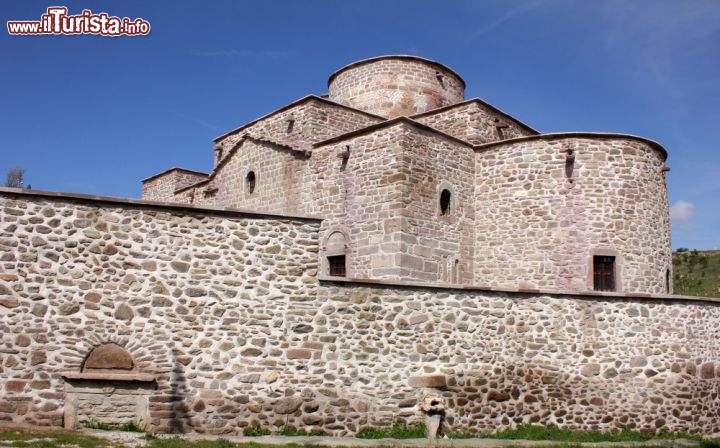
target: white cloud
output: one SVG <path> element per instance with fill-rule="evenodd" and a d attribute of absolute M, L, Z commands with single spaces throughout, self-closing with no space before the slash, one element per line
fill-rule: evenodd
<path fill-rule="evenodd" d="M 685 201 L 679 200 L 672 205 L 670 209 L 670 215 L 671 219 L 677 221 L 686 222 L 692 219 L 693 215 L 694 208 L 694 204 Z"/>
<path fill-rule="evenodd" d="M 544 0 L 536 0 L 524 3 L 520 3 L 513 8 L 511 8 L 503 15 L 476 29 L 472 36 L 477 37 L 485 34 L 499 27 L 509 21 L 511 21 L 536 9 L 543 6 Z"/>

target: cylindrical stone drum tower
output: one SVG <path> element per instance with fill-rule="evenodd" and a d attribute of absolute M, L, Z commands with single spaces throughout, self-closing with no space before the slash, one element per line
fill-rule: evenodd
<path fill-rule="evenodd" d="M 383 56 L 352 63 L 342 68 L 330 76 L 328 82 L 329 100 L 387 118 L 413 115 L 444 106 L 458 103 L 464 100 L 465 83 L 459 75 L 449 68 L 435 61 L 413 56 Z"/>

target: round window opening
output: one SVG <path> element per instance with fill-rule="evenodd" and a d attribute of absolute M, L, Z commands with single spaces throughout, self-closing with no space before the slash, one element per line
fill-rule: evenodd
<path fill-rule="evenodd" d="M 251 194 L 254 192 L 256 184 L 256 177 L 254 171 L 249 171 L 246 176 L 245 180 L 248 193 Z"/>
<path fill-rule="evenodd" d="M 450 213 L 451 199 L 451 192 L 447 189 L 443 189 L 440 195 L 440 203 L 439 201 L 441 215 L 447 215 Z"/>

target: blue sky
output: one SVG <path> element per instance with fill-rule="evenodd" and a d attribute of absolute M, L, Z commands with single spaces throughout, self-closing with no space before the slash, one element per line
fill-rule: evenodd
<path fill-rule="evenodd" d="M 328 75 L 352 61 L 385 54 L 413 54 L 442 62 L 457 71 L 467 82 L 466 98 L 481 98 L 542 132 L 599 131 L 641 135 L 661 143 L 669 152 L 668 184 L 672 209 L 673 247 L 708 249 L 720 247 L 720 0 L 560 0 L 394 1 L 390 0 L 176 1 L 71 1 L 44 3 L 33 0 L 4 0 L 0 5 L 1 21 L 38 20 L 48 6 L 66 6 L 72 15 L 84 10 L 151 22 L 151 34 L 137 37 L 67 36 L 10 36 L 6 27 L 0 35 L 0 176 L 15 164 L 26 168 L 26 182 L 36 189 L 139 198 L 142 179 L 175 165 L 207 172 L 211 167 L 212 138 L 310 93 L 326 93 Z"/>

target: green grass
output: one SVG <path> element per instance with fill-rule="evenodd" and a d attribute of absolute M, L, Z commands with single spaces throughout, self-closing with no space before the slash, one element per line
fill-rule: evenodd
<path fill-rule="evenodd" d="M 93 422 L 84 426 L 89 429 L 94 429 L 110 431 L 136 432 L 141 433 L 145 431 L 134 423 L 135 422 L 131 422 L 119 425 L 113 425 L 97 422 Z"/>
<path fill-rule="evenodd" d="M 159 439 L 154 439 L 145 447 L 150 448 L 235 448 L 241 446 L 225 439 L 194 441 L 190 442 L 181 438 L 169 438 L 171 439 L 157 438 Z M 256 445 L 258 448 L 263 446 L 259 444 L 247 444 L 250 445 Z"/>
<path fill-rule="evenodd" d="M 507 429 L 494 434 L 483 436 L 489 438 L 507 440 L 548 440 L 577 443 L 594 442 L 640 442 L 650 440 L 658 437 L 653 435 L 625 429 L 616 433 L 608 433 L 593 431 L 577 431 L 550 426 L 528 425 L 521 425 L 514 429 Z"/>
<path fill-rule="evenodd" d="M 309 448 L 308 446 L 295 444 L 277 445 L 271 445 L 252 442 L 234 443 L 224 439 L 219 439 L 212 441 L 207 440 L 201 441 L 188 441 L 181 438 L 159 439 L 152 440 L 145 448 Z"/>
<path fill-rule="evenodd" d="M 699 441 L 701 448 L 720 448 L 720 440 L 707 440 L 687 434 L 663 434 L 659 435 L 627 430 L 616 433 L 587 432 L 533 425 L 523 425 L 513 429 L 509 429 L 493 434 L 453 434 L 451 438 L 471 437 L 510 440 L 526 440 L 563 442 L 568 447 L 590 442 L 646 442 L 653 439 L 687 439 Z M 0 431 L 0 447 L 25 448 L 92 448 L 96 447 L 123 448 L 123 444 L 110 442 L 99 438 L 67 432 L 41 431 L 34 433 L 19 431 Z M 251 442 L 235 443 L 225 439 L 190 441 L 180 438 L 162 438 L 148 437 L 146 448 L 309 448 L 297 444 L 273 445 Z M 425 428 L 423 424 L 408 426 L 396 423 L 391 429 L 365 428 L 365 438 L 396 438 L 400 439 L 425 438 Z M 294 430 L 289 432 L 298 433 Z"/>
<path fill-rule="evenodd" d="M 425 425 L 421 423 L 409 426 L 402 423 L 396 423 L 390 428 L 383 428 L 365 427 L 357 433 L 355 437 L 363 439 L 380 439 L 384 438 L 403 439 L 427 438 Z"/>
<path fill-rule="evenodd" d="M 270 435 L 272 433 L 269 429 L 262 427 L 258 425 L 254 425 L 249 427 L 243 431 L 243 435 L 249 437 L 253 437 Z"/>
<path fill-rule="evenodd" d="M 566 442 L 570 445 L 583 443 L 602 442 L 644 442 L 655 439 L 687 439 L 701 441 L 702 438 L 685 433 L 675 434 L 666 433 L 654 434 L 626 429 L 613 433 L 594 431 L 578 431 L 550 426 L 528 425 L 520 425 L 513 429 L 508 429 L 494 433 L 482 433 L 478 434 L 466 433 L 451 433 L 447 435 L 451 439 L 458 439 L 479 438 L 505 440 L 522 440 L 545 441 Z M 392 428 L 382 428 L 366 427 L 357 434 L 357 438 L 372 439 L 392 438 L 397 439 L 426 438 L 425 426 L 421 424 L 408 426 L 397 422 Z M 720 442 L 705 440 L 702 448 L 720 448 Z"/>
<path fill-rule="evenodd" d="M 54 448 L 77 447 L 84 448 L 107 447 L 118 447 L 122 446 L 96 437 L 74 434 L 47 432 L 29 433 L 18 431 L 5 431 L 0 433 L 0 445 L 5 446 L 23 448 L 27 447 L 38 448 Z"/>
<path fill-rule="evenodd" d="M 720 251 L 703 251 L 679 249 L 673 253 L 673 273 L 674 294 L 707 297 L 720 297 Z"/>
<path fill-rule="evenodd" d="M 296 437 L 301 436 L 321 436 L 328 435 L 324 431 L 320 430 L 316 430 L 308 431 L 304 429 L 297 429 L 292 427 L 284 426 L 278 434 L 280 436 Z"/>

